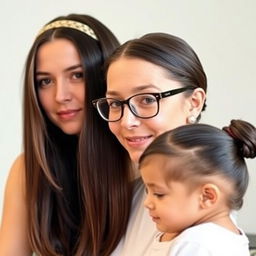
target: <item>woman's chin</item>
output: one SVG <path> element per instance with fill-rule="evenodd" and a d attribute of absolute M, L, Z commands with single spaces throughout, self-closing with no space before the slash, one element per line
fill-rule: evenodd
<path fill-rule="evenodd" d="M 135 164 L 137 165 L 139 162 L 139 160 L 142 154 L 142 152 L 131 152 L 133 153 L 129 153 L 131 161 Z"/>

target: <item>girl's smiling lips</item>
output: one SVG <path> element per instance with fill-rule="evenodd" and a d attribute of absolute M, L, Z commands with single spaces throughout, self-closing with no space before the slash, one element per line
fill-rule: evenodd
<path fill-rule="evenodd" d="M 65 120 L 69 120 L 75 117 L 82 109 L 80 108 L 76 109 L 71 109 L 58 111 L 57 114 L 60 118 L 60 119 Z"/>

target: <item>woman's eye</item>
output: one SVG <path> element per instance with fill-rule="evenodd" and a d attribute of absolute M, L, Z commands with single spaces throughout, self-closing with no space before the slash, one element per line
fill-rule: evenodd
<path fill-rule="evenodd" d="M 72 78 L 77 80 L 78 79 L 83 79 L 84 75 L 83 76 L 83 72 L 76 72 L 72 74 Z"/>
<path fill-rule="evenodd" d="M 42 78 L 44 79 L 40 79 L 37 81 L 37 85 L 40 87 L 42 87 L 42 88 L 47 86 L 51 84 L 52 80 L 49 78 Z"/>
<path fill-rule="evenodd" d="M 145 96 L 144 98 L 143 96 L 142 103 L 147 105 L 152 104 L 156 102 L 156 98 L 152 96 Z"/>
<path fill-rule="evenodd" d="M 121 104 L 119 101 L 109 101 L 108 105 L 109 105 L 110 108 L 120 108 Z"/>

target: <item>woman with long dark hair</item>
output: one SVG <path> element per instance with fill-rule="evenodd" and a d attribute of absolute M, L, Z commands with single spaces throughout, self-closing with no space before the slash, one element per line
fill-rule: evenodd
<path fill-rule="evenodd" d="M 3 216 L 0 234 L 0 255 L 28 256 L 34 252 L 38 255 L 63 255 L 67 256 L 76 255 L 109 255 L 114 249 L 125 232 L 130 208 L 130 179 L 129 168 L 119 170 L 128 162 L 125 157 L 127 152 L 116 147 L 117 143 L 109 132 L 107 125 L 94 111 L 91 100 L 105 95 L 106 89 L 102 67 L 105 60 L 120 43 L 108 28 L 96 19 L 87 15 L 70 14 L 56 18 L 45 25 L 37 35 L 28 55 L 25 68 L 23 112 L 23 129 L 24 153 L 18 157 L 11 169 L 6 188 Z"/>

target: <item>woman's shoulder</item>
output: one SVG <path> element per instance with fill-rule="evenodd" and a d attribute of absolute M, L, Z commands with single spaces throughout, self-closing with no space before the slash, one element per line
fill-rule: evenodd
<path fill-rule="evenodd" d="M 13 174 L 17 174 L 20 173 L 18 174 L 24 173 L 25 169 L 25 160 L 24 153 L 20 153 L 22 154 L 18 155 L 11 165 L 10 174 L 15 173 Z"/>
<path fill-rule="evenodd" d="M 17 156 L 15 160 L 13 162 L 11 169 L 15 168 L 13 169 L 19 168 L 17 169 L 23 168 L 24 170 L 24 153 L 21 153 L 21 154 Z"/>
<path fill-rule="evenodd" d="M 17 157 L 12 164 L 12 166 L 11 166 L 7 181 L 7 188 L 9 187 L 14 188 L 17 186 L 22 189 L 25 183 L 25 168 L 24 155 L 23 153 L 18 156 Z"/>
<path fill-rule="evenodd" d="M 29 244 L 27 238 L 27 215 L 25 195 L 25 174 L 24 155 L 22 154 L 16 158 L 11 167 L 7 181 L 5 189 L 4 202 L 2 214 L 2 220 L 0 232 L 0 255 L 31 255 Z"/>
<path fill-rule="evenodd" d="M 148 255 L 146 252 L 153 241 L 155 236 L 157 232 L 155 224 L 151 219 L 146 208 L 145 208 L 143 203 L 145 199 L 145 188 L 141 178 L 138 178 L 133 181 L 133 196 L 132 207 L 128 225 L 125 236 L 120 244 L 118 249 L 118 253 L 113 255 L 125 256 L 130 255 Z"/>

